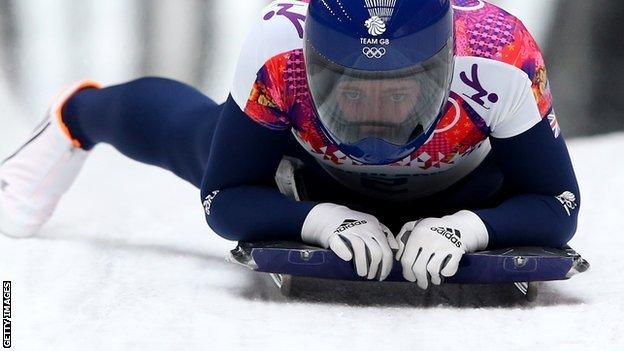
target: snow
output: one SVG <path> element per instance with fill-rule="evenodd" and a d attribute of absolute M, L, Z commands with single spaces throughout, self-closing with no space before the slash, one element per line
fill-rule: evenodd
<path fill-rule="evenodd" d="M 578 233 L 571 244 L 592 263 L 591 271 L 567 281 L 545 283 L 535 304 L 524 303 L 511 286 L 443 286 L 424 293 L 409 284 L 300 283 L 293 299 L 280 296 L 268 277 L 225 262 L 224 257 L 235 244 L 219 238 L 205 226 L 197 190 L 169 173 L 125 159 L 108 146 L 98 146 L 75 185 L 38 238 L 22 240 L 0 237 L 0 279 L 13 281 L 13 350 L 240 350 L 270 347 L 274 350 L 343 349 L 495 350 L 538 349 L 603 350 L 624 348 L 624 310 L 621 248 L 624 239 L 619 230 L 620 200 L 624 194 L 620 185 L 624 164 L 613 159 L 624 146 L 624 133 L 576 140 L 569 143 L 583 192 L 583 207 Z"/>

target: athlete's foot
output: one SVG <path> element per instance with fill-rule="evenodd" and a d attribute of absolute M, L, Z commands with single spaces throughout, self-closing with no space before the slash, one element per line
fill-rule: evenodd
<path fill-rule="evenodd" d="M 78 83 L 59 97 L 49 111 L 45 119 L 24 144 L 0 164 L 0 232 L 13 237 L 29 237 L 36 234 L 52 215 L 62 195 L 69 189 L 79 172 L 88 156 L 88 152 L 80 148 L 79 142 L 72 139 L 68 129 L 61 118 L 61 112 L 64 105 L 69 98 L 80 90 L 100 87 L 97 83 L 89 81 Z"/>

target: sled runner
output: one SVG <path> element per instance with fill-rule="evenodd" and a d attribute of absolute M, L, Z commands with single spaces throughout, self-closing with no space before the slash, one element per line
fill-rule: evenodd
<path fill-rule="evenodd" d="M 487 251 L 464 255 L 456 275 L 445 280 L 445 284 L 490 284 L 507 283 L 514 284 L 526 297 L 527 301 L 534 301 L 537 296 L 539 282 L 548 281 L 565 280 L 576 274 L 588 271 L 590 264 L 571 248 L 558 249 L 531 247 Z M 355 273 L 351 263 L 343 261 L 331 251 L 298 243 L 284 242 L 241 243 L 232 252 L 228 261 L 242 265 L 255 271 L 268 273 L 284 295 L 289 296 L 292 277 L 303 277 L 352 281 L 366 281 Z M 397 282 L 408 282 L 403 278 L 400 264 L 396 261 L 393 269 L 386 281 Z"/>

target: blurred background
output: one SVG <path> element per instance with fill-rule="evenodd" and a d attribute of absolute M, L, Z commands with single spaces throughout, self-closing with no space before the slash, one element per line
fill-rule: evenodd
<path fill-rule="evenodd" d="M 270 1 L 264 0 L 20 0 L 0 0 L 0 151 L 4 152 L 7 145 L 11 145 L 39 121 L 51 100 L 62 88 L 79 79 L 92 78 L 107 84 L 117 83 L 148 75 L 163 76 L 183 81 L 198 88 L 217 101 L 223 101 L 227 95 L 241 43 L 254 18 Z M 603 0 L 494 0 L 493 2 L 521 18 L 539 42 L 547 61 L 558 116 L 567 136 L 593 135 L 624 129 L 624 100 L 618 96 L 624 89 L 624 41 L 619 36 L 624 26 L 624 2 Z"/>

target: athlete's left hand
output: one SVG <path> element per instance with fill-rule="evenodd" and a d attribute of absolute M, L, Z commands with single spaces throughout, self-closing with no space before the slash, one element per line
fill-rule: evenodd
<path fill-rule="evenodd" d="M 406 280 L 417 283 L 420 288 L 427 289 L 429 285 L 429 280 L 435 285 L 441 285 L 442 277 L 450 277 L 456 274 L 461 257 L 466 253 L 476 252 L 485 249 L 488 243 L 488 233 L 485 224 L 475 213 L 468 211 L 460 211 L 458 213 L 440 218 L 429 218 L 405 224 L 397 237 L 399 249 L 396 255 L 396 260 L 401 262 L 403 269 L 403 275 Z"/>

